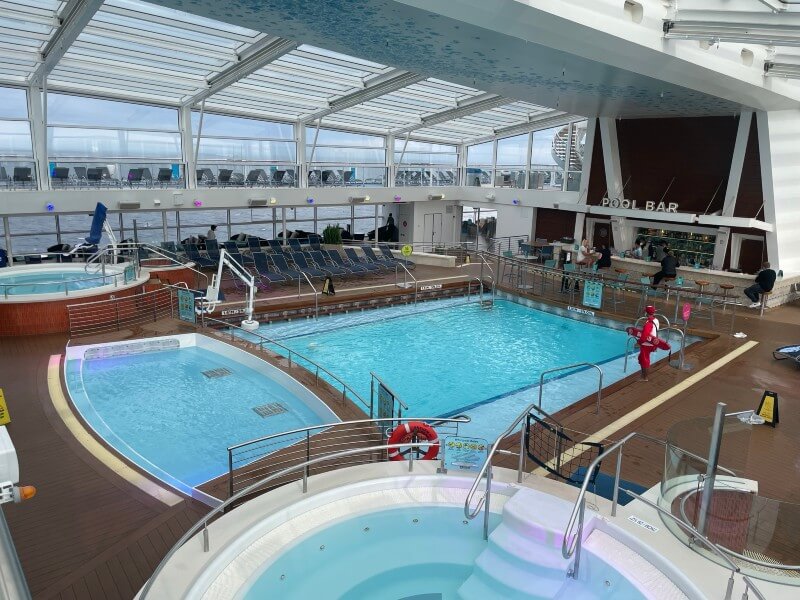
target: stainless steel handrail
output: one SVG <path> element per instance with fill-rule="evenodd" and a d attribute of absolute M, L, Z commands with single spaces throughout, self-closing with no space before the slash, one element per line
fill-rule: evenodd
<path fill-rule="evenodd" d="M 484 510 L 484 522 L 483 527 L 484 539 L 488 539 L 489 513 L 491 491 L 492 467 L 492 460 L 504 438 L 511 434 L 521 422 L 533 410 L 538 408 L 533 404 L 529 404 L 518 416 L 507 429 L 498 436 L 492 446 L 467 495 L 464 506 L 464 513 L 466 518 L 472 520 L 480 513 L 482 506 Z M 522 477 L 524 454 L 524 442 L 525 436 L 521 434 L 518 470 L 518 482 L 522 482 Z M 475 510 L 471 509 L 472 500 L 478 490 L 481 480 L 484 476 L 486 480 L 485 491 L 483 495 L 478 501 Z"/>
<path fill-rule="evenodd" d="M 203 552 L 208 552 L 210 548 L 210 535 L 208 529 L 208 524 L 211 519 L 224 512 L 235 503 L 271 482 L 291 473 L 302 470 L 304 474 L 304 481 L 307 481 L 309 467 L 339 458 L 361 454 L 403 448 L 413 448 L 426 449 L 440 442 L 417 442 L 419 443 L 385 444 L 348 450 L 311 459 L 302 463 L 285 468 L 262 479 L 241 490 L 213 509 L 185 532 L 166 554 L 143 587 L 139 596 L 139 600 L 146 600 L 155 581 L 169 561 L 185 543 L 191 539 L 198 531 L 203 530 Z M 409 470 L 413 470 L 414 459 L 409 459 Z"/>
<path fill-rule="evenodd" d="M 544 376 L 550 373 L 582 367 L 591 367 L 597 370 L 599 374 L 599 382 L 597 394 L 596 413 L 599 415 L 602 392 L 603 372 L 599 365 L 592 363 L 583 362 L 579 363 L 558 367 L 544 371 L 540 374 L 538 401 L 538 408 L 541 409 L 543 389 Z"/>
<path fill-rule="evenodd" d="M 319 297 L 319 293 L 311 281 L 308 275 L 304 271 L 300 271 L 301 275 L 305 278 L 307 282 L 313 291 L 315 304 L 315 318 L 319 318 L 319 305 L 318 301 Z M 301 280 L 298 276 L 298 300 L 301 296 Z"/>
<path fill-rule="evenodd" d="M 767 600 L 747 574 L 742 573 L 741 568 L 732 561 L 725 553 L 725 549 L 712 542 L 693 527 L 672 514 L 648 499 L 630 490 L 619 487 L 625 492 L 634 498 L 654 509 L 658 512 L 674 521 L 692 535 L 696 540 L 700 540 L 708 549 L 721 558 L 731 572 L 728 582 L 725 596 L 725 600 L 730 600 L 732 596 L 734 581 L 734 576 L 738 573 L 742 578 L 747 588 L 743 597 L 746 599 L 748 591 L 752 591 L 759 600 Z M 577 577 L 577 560 L 576 558 L 575 573 Z"/>
<path fill-rule="evenodd" d="M 404 271 L 404 276 L 403 289 L 407 289 L 407 281 L 406 276 L 410 276 L 414 283 L 414 304 L 418 303 L 417 302 L 418 294 L 418 282 L 417 280 L 404 264 L 400 262 L 395 262 L 395 286 L 399 287 L 397 280 L 398 278 L 398 268 L 401 267 Z"/>
<path fill-rule="evenodd" d="M 369 404 L 350 386 L 334 374 L 316 362 L 288 347 L 283 344 L 254 331 L 246 330 L 236 325 L 217 319 L 205 316 L 204 322 L 210 322 L 217 323 L 224 326 L 229 329 L 234 329 L 242 331 L 246 335 L 250 335 L 259 338 L 259 347 L 262 351 L 265 343 L 277 346 L 283 349 L 287 352 L 287 358 L 290 369 L 292 365 L 292 354 L 309 363 L 315 367 L 315 384 L 318 384 L 320 370 L 332 378 L 342 386 L 342 395 L 343 401 L 346 397 L 347 390 L 366 407 L 370 410 L 370 417 L 373 417 L 373 407 Z M 231 330 L 230 337 L 233 342 L 236 338 Z M 247 337 L 240 337 L 241 340 L 248 341 Z"/>
<path fill-rule="evenodd" d="M 585 506 L 585 497 L 591 478 L 592 473 L 597 469 L 603 459 L 618 450 L 614 483 L 612 494 L 612 504 L 611 517 L 616 516 L 618 503 L 618 494 L 622 463 L 622 448 L 631 440 L 635 438 L 643 439 L 667 447 L 671 446 L 666 441 L 644 434 L 636 432 L 632 432 L 610 446 L 597 456 L 587 468 L 586 475 L 564 532 L 564 537 L 562 541 L 562 556 L 567 559 L 576 556 L 572 574 L 576 578 L 579 566 Z M 678 448 L 683 453 L 707 464 L 707 460 L 691 452 Z M 731 475 L 736 476 L 734 472 L 719 465 L 719 469 Z M 578 529 L 570 543 L 570 534 L 577 525 Z"/>

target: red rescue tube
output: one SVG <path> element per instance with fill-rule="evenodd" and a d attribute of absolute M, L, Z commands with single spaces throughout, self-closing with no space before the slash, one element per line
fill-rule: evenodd
<path fill-rule="evenodd" d="M 422 460 L 432 460 L 437 457 L 439 450 L 438 436 L 435 430 L 429 425 L 425 423 L 417 421 L 411 421 L 402 424 L 395 428 L 388 440 L 389 445 L 412 443 L 415 437 L 417 442 L 429 442 L 433 444 L 428 448 Z M 388 455 L 390 460 L 399 461 L 405 460 L 401 453 L 399 448 L 388 448 Z"/>
<path fill-rule="evenodd" d="M 657 349 L 664 350 L 671 350 L 670 344 L 663 339 L 656 337 L 651 340 L 651 345 Z M 631 336 L 637 339 L 641 343 L 642 330 L 636 327 L 631 326 L 626 328 L 626 332 Z"/>

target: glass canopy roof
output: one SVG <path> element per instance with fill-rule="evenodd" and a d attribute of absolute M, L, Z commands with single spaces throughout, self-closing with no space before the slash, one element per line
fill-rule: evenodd
<path fill-rule="evenodd" d="M 557 113 L 547 108 L 513 100 L 495 98 L 481 90 L 401 71 L 392 67 L 306 45 L 298 45 L 266 33 L 216 21 L 137 0 L 0 0 L 0 83 L 23 85 L 31 83 L 44 69 L 48 89 L 169 105 L 198 107 L 203 100 L 207 110 L 287 121 L 315 122 L 321 117 L 324 126 L 385 134 L 397 131 L 415 138 L 456 143 L 491 134 L 498 129 L 528 122 L 538 116 Z M 79 28 L 74 36 L 49 44 L 62 28 L 75 27 Z M 54 51 L 56 57 L 48 67 L 46 57 Z M 492 105 L 479 103 L 488 96 Z"/>

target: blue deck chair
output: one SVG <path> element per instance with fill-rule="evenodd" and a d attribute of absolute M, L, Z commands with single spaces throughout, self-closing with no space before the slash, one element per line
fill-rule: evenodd
<path fill-rule="evenodd" d="M 261 245 L 261 241 L 258 237 L 249 236 L 247 239 L 248 248 L 251 253 L 257 253 L 262 251 Z"/>
<path fill-rule="evenodd" d="M 352 263 L 352 261 L 346 260 L 341 256 L 337 250 L 331 250 L 327 251 L 323 250 L 322 253 L 333 263 L 343 268 L 347 269 L 350 273 L 358 275 L 365 275 L 371 272 L 365 265 L 360 265 Z"/>
<path fill-rule="evenodd" d="M 187 257 L 201 268 L 216 267 L 218 262 L 212 260 L 201 255 L 199 250 L 195 244 L 186 244 L 185 250 Z"/>
<path fill-rule="evenodd" d="M 310 277 L 323 278 L 329 274 L 318 268 L 312 267 L 308 262 L 305 255 L 301 252 L 291 252 L 290 255 L 292 260 L 298 269 Z"/>
<path fill-rule="evenodd" d="M 220 259 L 220 253 L 218 241 L 214 239 L 206 239 L 206 253 L 210 259 L 218 263 Z"/>
<path fill-rule="evenodd" d="M 323 249 L 321 245 L 323 239 L 318 235 L 314 234 L 309 236 L 308 241 L 310 246 L 312 250 L 319 251 Z"/>
<path fill-rule="evenodd" d="M 298 270 L 290 267 L 284 254 L 275 254 L 273 255 L 266 255 L 269 261 L 276 267 L 277 271 L 291 279 L 298 279 L 302 277 L 302 273 Z"/>
<path fill-rule="evenodd" d="M 302 249 L 300 241 L 298 238 L 290 238 L 289 237 L 288 242 L 290 249 L 294 252 L 302 252 Z"/>
<path fill-rule="evenodd" d="M 236 242 L 232 241 L 226 241 L 222 243 L 227 253 L 234 257 L 235 260 L 244 266 L 254 266 L 254 261 L 251 256 L 242 254 Z"/>
<path fill-rule="evenodd" d="M 365 267 L 372 272 L 376 272 L 382 269 L 388 269 L 389 267 L 382 264 L 378 264 L 361 259 L 356 252 L 354 248 L 349 248 L 343 248 L 347 258 L 355 264 Z"/>
<path fill-rule="evenodd" d="M 387 245 L 383 244 L 379 244 L 378 247 L 381 252 L 383 258 L 387 260 L 394 261 L 398 262 L 406 266 L 407 268 L 412 269 L 415 267 L 415 263 L 411 261 L 404 259 L 396 258 L 392 253 L 390 249 Z"/>
<path fill-rule="evenodd" d="M 280 240 L 270 239 L 268 242 L 269 249 L 274 253 L 283 254 L 284 250 L 283 246 Z"/>
<path fill-rule="evenodd" d="M 271 266 L 267 255 L 262 252 L 255 252 L 253 256 L 255 264 L 255 269 L 259 277 L 265 279 L 271 283 L 276 283 L 288 281 L 289 278 L 285 275 L 278 272 L 275 268 Z"/>
<path fill-rule="evenodd" d="M 342 266 L 336 265 L 332 260 L 325 257 L 322 251 L 311 250 L 306 253 L 311 259 L 316 267 L 326 272 L 330 275 L 339 275 L 343 276 L 352 274 L 352 271 Z"/>
<path fill-rule="evenodd" d="M 368 260 L 372 262 L 383 266 L 389 269 L 394 269 L 398 262 L 395 258 L 391 260 L 377 256 L 374 251 L 371 247 L 367 245 L 363 245 L 361 248 L 364 255 Z"/>

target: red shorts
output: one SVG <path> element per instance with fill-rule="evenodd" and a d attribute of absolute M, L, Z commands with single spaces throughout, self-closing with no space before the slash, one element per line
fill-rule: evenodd
<path fill-rule="evenodd" d="M 640 346 L 638 361 L 642 368 L 649 368 L 651 364 L 650 357 L 651 352 L 656 349 L 651 346 Z"/>

